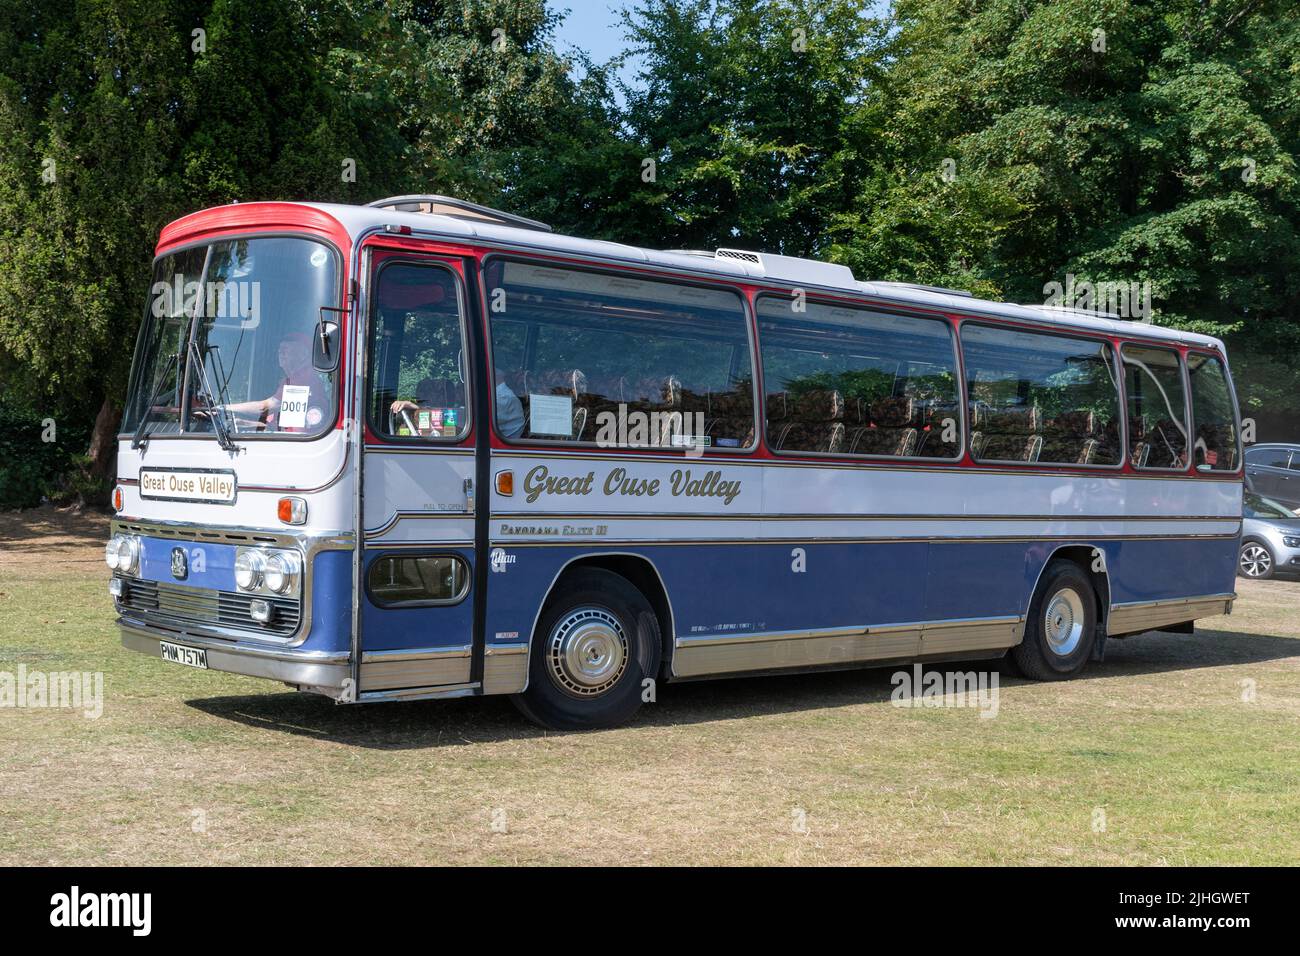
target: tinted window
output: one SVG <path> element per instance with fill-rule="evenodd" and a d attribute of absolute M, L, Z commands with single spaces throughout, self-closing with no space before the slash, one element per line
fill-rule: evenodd
<path fill-rule="evenodd" d="M 1136 468 L 1184 469 L 1187 464 L 1187 439 L 1186 408 L 1181 362 L 1178 352 L 1168 349 L 1126 345 L 1120 350 L 1124 360 L 1125 380 L 1128 408 L 1128 435 L 1130 460 Z"/>
<path fill-rule="evenodd" d="M 505 437 L 596 443 L 606 447 L 680 447 L 695 442 L 722 449 L 747 447 L 753 443 L 753 377 L 745 311 L 738 293 L 625 276 L 609 275 L 497 260 L 488 265 L 486 280 L 496 381 L 494 404 L 498 431 Z"/>
<path fill-rule="evenodd" d="M 371 367 L 370 424 L 375 431 L 389 437 L 420 439 L 433 442 L 456 440 L 468 432 L 467 392 L 458 290 L 454 275 L 442 266 L 397 261 L 381 267 L 373 297 L 370 360 Z"/>
<path fill-rule="evenodd" d="M 1285 449 L 1269 448 L 1256 448 L 1245 451 L 1246 463 L 1257 466 L 1279 468 L 1288 468 L 1288 461 L 1291 456 L 1289 451 Z M 1295 464 L 1300 465 L 1300 460 Z"/>
<path fill-rule="evenodd" d="M 1235 471 L 1240 459 L 1239 439 L 1232 397 L 1222 363 L 1214 357 L 1193 353 L 1188 356 L 1188 370 L 1191 389 L 1194 423 L 1194 460 L 1197 467 L 1217 471 Z"/>
<path fill-rule="evenodd" d="M 469 582 L 468 565 L 460 558 L 453 555 L 405 555 L 379 558 L 372 563 L 367 578 L 372 599 L 379 606 L 410 604 L 447 603 L 458 601 L 466 592 Z"/>
<path fill-rule="evenodd" d="M 1243 498 L 1243 516 L 1249 518 L 1280 519 L 1295 519 L 1296 515 L 1277 502 L 1251 493 L 1246 493 Z"/>
<path fill-rule="evenodd" d="M 1113 372 L 1113 352 L 1106 342 L 967 324 L 962 327 L 961 338 L 966 365 L 972 455 L 984 461 L 1039 462 L 1084 465 L 1115 465 L 1121 462 L 1118 391 Z"/>
<path fill-rule="evenodd" d="M 945 321 L 765 296 L 758 300 L 759 338 L 763 364 L 767 442 L 776 451 L 900 457 L 955 458 L 960 455 L 960 419 L 955 350 L 949 326 Z"/>

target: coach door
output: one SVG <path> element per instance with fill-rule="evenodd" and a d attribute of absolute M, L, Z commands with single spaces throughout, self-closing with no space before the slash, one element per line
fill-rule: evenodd
<path fill-rule="evenodd" d="M 429 690 L 473 692 L 482 655 L 475 653 L 476 502 L 481 491 L 477 486 L 475 437 L 482 424 L 476 420 L 467 267 L 464 260 L 374 249 L 369 262 L 364 455 L 362 508 L 364 535 L 362 563 L 360 694 L 416 697 Z"/>

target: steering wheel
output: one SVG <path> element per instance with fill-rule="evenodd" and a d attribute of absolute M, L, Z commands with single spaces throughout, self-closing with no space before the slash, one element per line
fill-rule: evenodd
<path fill-rule="evenodd" d="M 394 412 L 390 409 L 388 417 L 388 431 L 390 435 L 398 435 L 398 422 L 399 418 L 408 428 L 412 436 L 418 436 L 419 432 L 413 419 L 410 414 L 410 410 L 403 408 L 398 412 Z"/>

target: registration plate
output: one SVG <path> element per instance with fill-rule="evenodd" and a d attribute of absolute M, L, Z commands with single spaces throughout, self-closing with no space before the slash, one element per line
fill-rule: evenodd
<path fill-rule="evenodd" d="M 162 660 L 202 669 L 208 669 L 206 650 L 160 641 L 161 656 Z"/>

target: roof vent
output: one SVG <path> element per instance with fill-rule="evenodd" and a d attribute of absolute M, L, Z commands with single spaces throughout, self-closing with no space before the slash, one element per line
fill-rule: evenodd
<path fill-rule="evenodd" d="M 742 250 L 723 248 L 718 248 L 714 254 L 715 258 L 724 259 L 734 259 L 761 266 L 762 260 L 760 254 L 754 252 Z"/>
<path fill-rule="evenodd" d="M 369 207 L 393 209 L 398 211 L 439 215 L 472 221 L 489 223 L 546 232 L 551 232 L 551 227 L 542 222 L 467 201 L 436 194 L 413 194 L 386 198 L 369 203 Z"/>
<path fill-rule="evenodd" d="M 807 284 L 841 288 L 851 288 L 855 281 L 851 270 L 845 266 L 810 259 L 727 248 L 719 248 L 714 254 L 716 259 L 729 259 L 743 262 L 760 267 L 766 277 L 798 285 Z"/>

